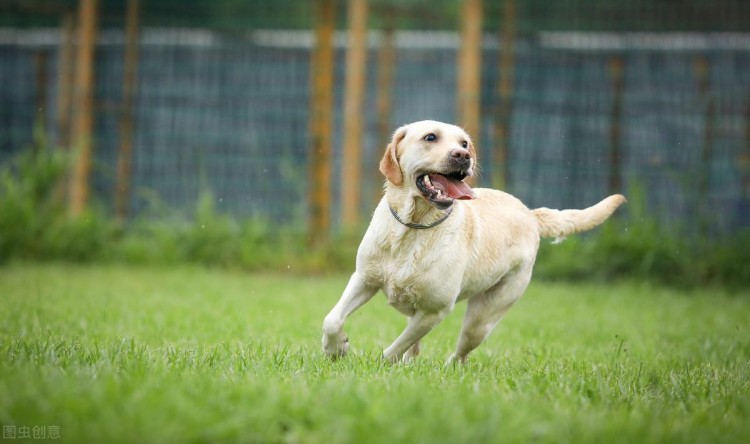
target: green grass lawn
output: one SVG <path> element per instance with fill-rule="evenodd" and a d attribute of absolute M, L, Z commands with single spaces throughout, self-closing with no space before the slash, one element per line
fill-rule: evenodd
<path fill-rule="evenodd" d="M 60 441 L 81 443 L 248 442 L 467 442 L 749 442 L 750 431 L 750 293 L 730 294 L 717 290 L 683 292 L 640 284 L 564 284 L 536 282 L 465 366 L 447 367 L 442 363 L 454 346 L 464 308 L 463 304 L 423 341 L 423 354 L 411 365 L 391 365 L 379 361 L 379 353 L 400 333 L 405 321 L 379 296 L 351 317 L 347 327 L 353 354 L 331 363 L 320 352 L 320 322 L 343 290 L 347 277 L 303 277 L 291 274 L 247 274 L 189 267 L 165 268 L 17 264 L 0 268 L 0 423 L 8 434 L 59 431 Z"/>

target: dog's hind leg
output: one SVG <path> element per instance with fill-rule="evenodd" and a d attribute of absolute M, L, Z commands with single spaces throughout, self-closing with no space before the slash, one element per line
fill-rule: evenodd
<path fill-rule="evenodd" d="M 420 342 L 419 340 L 411 346 L 404 354 L 402 358 L 403 362 L 407 362 L 415 358 L 419 355 L 420 351 Z"/>
<path fill-rule="evenodd" d="M 503 316 L 520 297 L 526 289 L 531 277 L 531 265 L 527 268 L 504 278 L 497 284 L 486 292 L 470 298 L 467 303 L 467 310 L 464 318 L 455 353 L 449 357 L 448 362 L 465 362 L 470 352 L 480 345 L 492 331 Z"/>
<path fill-rule="evenodd" d="M 327 355 L 333 358 L 344 356 L 347 352 L 349 347 L 348 339 L 343 329 L 344 323 L 348 316 L 371 299 L 377 291 L 378 287 L 371 287 L 366 284 L 359 273 L 355 272 L 351 277 L 340 299 L 324 319 L 323 328 L 324 335 L 322 341 L 323 349 Z"/>
<path fill-rule="evenodd" d="M 418 311 L 413 316 L 408 318 L 408 323 L 406 328 L 401 334 L 383 353 L 384 359 L 394 362 L 400 361 L 404 355 L 410 349 L 451 311 L 452 307 L 433 313 Z"/>

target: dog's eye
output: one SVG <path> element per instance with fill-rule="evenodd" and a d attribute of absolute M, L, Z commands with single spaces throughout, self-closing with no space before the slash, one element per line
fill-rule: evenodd
<path fill-rule="evenodd" d="M 437 140 L 437 136 L 433 133 L 428 133 L 424 138 L 425 141 L 432 142 Z"/>
<path fill-rule="evenodd" d="M 467 141 L 463 141 L 461 145 L 462 145 L 463 148 L 468 148 L 468 143 Z"/>

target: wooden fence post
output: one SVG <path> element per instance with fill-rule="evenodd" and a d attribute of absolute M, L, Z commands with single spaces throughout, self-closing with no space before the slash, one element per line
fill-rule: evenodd
<path fill-rule="evenodd" d="M 74 79 L 74 110 L 71 140 L 76 151 L 76 157 L 72 172 L 70 186 L 70 214 L 78 217 L 83 211 L 87 203 L 89 192 L 89 178 L 91 169 L 94 90 L 94 58 L 96 37 L 97 15 L 97 0 L 80 0 L 79 4 L 77 64 Z"/>
<path fill-rule="evenodd" d="M 310 125 L 311 143 L 309 155 L 310 159 L 310 179 L 309 198 L 311 221 L 311 244 L 320 244 L 327 241 L 330 227 L 331 187 L 333 91 L 334 62 L 333 39 L 335 24 L 335 0 L 316 0 L 315 45 L 312 52 L 311 66 L 312 84 Z"/>
<path fill-rule="evenodd" d="M 129 210 L 131 184 L 132 154 L 134 135 L 134 105 L 137 83 L 137 73 L 139 26 L 138 22 L 140 5 L 138 0 L 128 0 L 126 12 L 125 33 L 125 43 L 122 103 L 119 126 L 119 132 L 120 140 L 118 153 L 116 185 L 115 190 L 115 212 L 117 219 L 121 222 L 125 220 L 128 214 Z"/>
<path fill-rule="evenodd" d="M 386 16 L 387 23 L 382 33 L 382 39 L 378 53 L 377 70 L 377 91 L 376 106 L 378 118 L 378 145 L 380 149 L 376 151 L 375 159 L 378 160 L 390 138 L 393 129 L 391 120 L 392 116 L 392 93 L 396 56 L 394 31 L 392 21 Z M 374 189 L 373 197 L 375 202 L 379 202 L 383 194 L 382 188 L 383 178 L 377 167 L 372 169 Z"/>
<path fill-rule="evenodd" d="M 368 4 L 367 0 L 351 0 L 348 4 L 349 35 L 346 60 L 346 72 L 344 118 L 344 132 L 342 162 L 342 185 L 341 189 L 342 221 L 343 227 L 347 230 L 355 229 L 359 221 L 359 217 L 361 197 L 363 121 L 363 107 L 365 88 L 367 45 L 367 22 Z"/>
<path fill-rule="evenodd" d="M 476 143 L 480 138 L 480 129 L 479 120 L 481 102 L 480 97 L 482 29 L 482 0 L 462 0 L 462 9 L 461 40 L 458 58 L 458 82 L 457 95 L 458 123 L 463 126 Z"/>

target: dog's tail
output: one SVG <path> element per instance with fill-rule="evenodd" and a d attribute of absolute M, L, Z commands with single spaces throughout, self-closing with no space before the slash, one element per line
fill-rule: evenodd
<path fill-rule="evenodd" d="M 561 210 L 557 210 L 546 208 L 540 208 L 531 210 L 539 224 L 541 237 L 555 237 L 555 243 L 561 242 L 568 235 L 589 230 L 603 223 L 626 199 L 623 195 L 615 194 L 604 199 L 597 204 L 582 210 L 573 209 Z"/>

